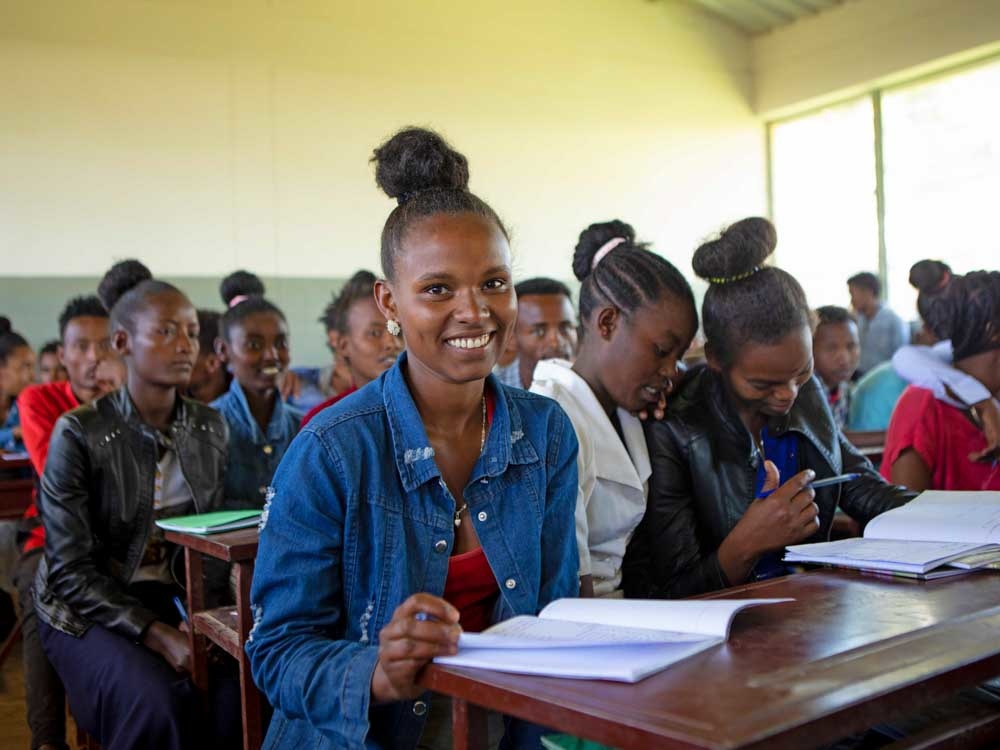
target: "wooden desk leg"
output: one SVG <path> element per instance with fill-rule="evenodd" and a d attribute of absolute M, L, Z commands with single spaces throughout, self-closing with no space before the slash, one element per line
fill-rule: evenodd
<path fill-rule="evenodd" d="M 488 741 L 487 730 L 487 713 L 485 709 L 456 698 L 452 698 L 453 750 L 486 750 Z"/>
<path fill-rule="evenodd" d="M 241 646 L 239 658 L 239 668 L 244 750 L 259 750 L 263 740 L 263 697 L 253 682 L 248 658 Z M 250 590 L 254 566 L 254 562 L 250 560 L 236 563 L 236 602 L 238 621 L 239 641 L 241 645 L 245 643 L 253 624 L 253 617 L 250 607 Z"/>
<path fill-rule="evenodd" d="M 202 559 L 201 553 L 185 547 L 185 567 L 187 586 L 187 611 L 190 619 L 194 613 L 204 610 L 204 585 Z M 189 646 L 192 656 L 192 679 L 203 695 L 207 696 L 208 686 L 207 651 L 207 643 L 205 638 L 195 632 L 193 626 L 189 626 L 188 633 Z"/>

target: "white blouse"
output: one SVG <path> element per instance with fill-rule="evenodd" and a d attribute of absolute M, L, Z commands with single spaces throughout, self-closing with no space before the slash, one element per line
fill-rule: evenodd
<path fill-rule="evenodd" d="M 651 465 L 641 422 L 628 412 L 618 408 L 617 413 L 624 438 L 624 444 L 588 384 L 572 370 L 571 362 L 555 359 L 538 362 L 530 391 L 552 398 L 558 402 L 570 418 L 579 442 L 578 468 L 579 480 L 575 520 L 580 562 L 580 576 L 591 575 L 596 596 L 614 595 L 621 582 L 621 569 L 626 547 L 645 512 Z"/>

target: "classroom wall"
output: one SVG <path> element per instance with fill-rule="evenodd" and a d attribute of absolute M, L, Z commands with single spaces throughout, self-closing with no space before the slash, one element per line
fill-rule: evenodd
<path fill-rule="evenodd" d="M 1000 50 L 1000 3 L 995 0 L 854 0 L 752 39 L 754 94 L 754 110 L 763 117 L 770 119 L 887 84 L 992 54 Z"/>
<path fill-rule="evenodd" d="M 764 132 L 750 108 L 750 45 L 743 33 L 682 3 L 639 0 L 429 0 L 423 1 L 271 0 L 34 0 L 0 5 L 0 244 L 3 250 L 0 309 L 31 333 L 50 321 L 24 320 L 13 300 L 45 293 L 45 277 L 95 277 L 115 259 L 137 255 L 163 276 L 216 278 L 238 266 L 272 277 L 328 280 L 330 287 L 360 266 L 376 267 L 379 232 L 392 203 L 376 190 L 367 159 L 376 143 L 400 126 L 414 122 L 439 128 L 470 158 L 473 189 L 493 204 L 511 226 L 518 276 L 543 274 L 566 278 L 577 233 L 592 221 L 621 216 L 685 270 L 697 241 L 726 222 L 765 208 Z M 321 338 L 298 351 L 325 358 Z M 311 299 L 314 319 L 326 299 Z"/>

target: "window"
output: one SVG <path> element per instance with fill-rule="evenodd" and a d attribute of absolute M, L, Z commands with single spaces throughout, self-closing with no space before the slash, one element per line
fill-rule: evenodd
<path fill-rule="evenodd" d="M 855 272 L 865 270 L 877 272 L 879 255 L 875 185 L 874 115 L 871 98 L 863 98 L 800 118 L 775 124 L 771 130 L 773 214 L 779 237 L 774 261 L 803 284 L 811 307 L 832 304 L 846 306 L 848 302 L 846 279 Z"/>
<path fill-rule="evenodd" d="M 947 261 L 957 272 L 1000 268 L 1000 246 L 995 219 L 1000 188 L 1000 61 L 885 93 L 882 100 L 887 278 L 890 304 L 905 318 L 914 317 L 916 293 L 908 283 L 908 270 L 915 261 L 929 258 Z"/>
<path fill-rule="evenodd" d="M 881 272 L 890 304 L 905 319 L 916 319 L 915 292 L 908 284 L 908 270 L 913 263 L 927 257 L 946 261 L 958 272 L 1000 268 L 1000 243 L 992 221 L 1000 188 L 1000 59 L 925 80 L 874 92 L 867 96 L 795 118 L 770 124 L 772 210 L 779 240 L 775 261 L 801 281 L 812 306 L 847 303 L 846 278 L 861 270 Z M 877 211 L 876 184 L 881 181 L 884 198 L 883 216 Z M 879 264 L 879 230 L 885 238 L 885 268 Z M 876 149 L 882 152 L 882 174 L 877 174 Z"/>

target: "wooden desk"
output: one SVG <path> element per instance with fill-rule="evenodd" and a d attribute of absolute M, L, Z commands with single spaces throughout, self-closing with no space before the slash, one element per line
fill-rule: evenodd
<path fill-rule="evenodd" d="M 883 456 L 886 437 L 886 431 L 845 431 L 844 435 L 847 440 L 873 463 L 877 468 L 881 461 Z"/>
<path fill-rule="evenodd" d="M 470 669 L 429 666 L 421 677 L 423 686 L 455 698 L 455 750 L 477 747 L 484 719 L 481 707 L 500 711 L 619 748 L 731 749 L 736 748 L 811 748 L 930 704 L 960 689 L 1000 674 L 1000 576 L 987 573 L 928 583 L 878 578 L 845 571 L 817 571 L 721 591 L 711 598 L 795 597 L 795 602 L 751 609 L 737 616 L 729 641 L 635 684 L 533 677 Z"/>
<path fill-rule="evenodd" d="M 238 661 L 239 668 L 244 750 L 259 750 L 263 740 L 263 698 L 253 682 L 247 657 L 243 647 L 252 626 L 252 614 L 250 608 L 250 590 L 259 536 L 256 527 L 212 535 L 202 535 L 173 532 L 165 532 L 166 540 L 184 547 L 187 583 L 187 607 L 193 626 L 189 633 L 193 665 L 193 681 L 203 690 L 207 689 L 208 677 L 205 638 L 216 644 Z M 204 554 L 233 564 L 236 586 L 236 606 L 205 611 L 202 558 Z"/>
<path fill-rule="evenodd" d="M 0 520 L 19 519 L 31 504 L 34 487 L 34 480 L 31 476 L 31 461 L 27 458 L 8 458 L 6 454 L 0 454 Z"/>

